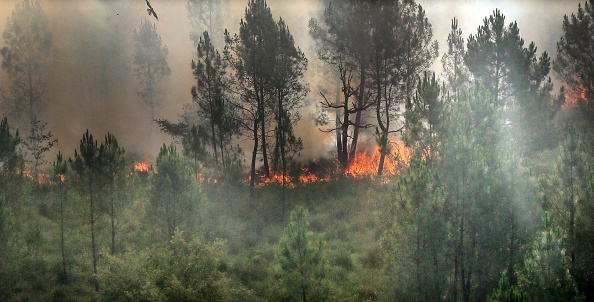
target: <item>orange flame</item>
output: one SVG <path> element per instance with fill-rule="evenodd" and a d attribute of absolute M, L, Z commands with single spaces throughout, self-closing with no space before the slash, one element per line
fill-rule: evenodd
<path fill-rule="evenodd" d="M 289 188 L 293 188 L 296 186 L 292 181 L 292 177 L 288 175 L 284 175 L 284 179 L 282 173 L 272 173 L 269 178 L 264 175 L 263 174 L 260 178 L 260 182 L 255 186 L 259 188 L 267 185 L 274 184 L 281 185 L 281 187 L 284 182 L 284 185 Z"/>
<path fill-rule="evenodd" d="M 562 105 L 563 107 L 568 108 L 576 108 L 580 99 L 585 100 L 586 98 L 586 88 L 582 87 L 577 87 L 572 89 L 570 88 L 566 89 L 567 92 L 565 101 Z"/>
<path fill-rule="evenodd" d="M 358 152 L 346 171 L 345 172 L 346 176 L 353 178 L 360 178 L 369 177 L 374 178 L 377 174 L 380 162 L 381 154 L 380 147 L 376 146 L 372 152 Z M 398 174 L 402 166 L 407 164 L 411 155 L 410 149 L 403 144 L 391 138 L 390 145 L 391 152 L 385 155 L 383 166 L 383 176 L 393 176 Z"/>
<path fill-rule="evenodd" d="M 283 178 L 282 173 L 273 173 L 268 177 L 260 175 L 257 180 L 256 187 L 260 188 L 271 184 L 282 185 L 284 180 L 285 187 L 293 188 L 300 184 L 302 186 L 314 183 L 331 181 L 333 177 L 341 173 L 350 178 L 375 178 L 377 175 L 381 155 L 379 146 L 377 146 L 371 151 L 362 151 L 357 153 L 352 161 L 346 171 L 342 172 L 338 169 L 325 170 L 319 173 L 313 173 L 306 167 L 302 168 L 298 177 L 294 178 L 288 175 Z M 409 162 L 411 155 L 411 150 L 402 143 L 392 138 L 390 141 L 390 148 L 389 153 L 385 155 L 383 166 L 383 176 L 393 176 L 398 174 Z M 249 184 L 250 176 L 244 181 Z"/>
<path fill-rule="evenodd" d="M 135 165 L 135 170 L 139 172 L 148 172 L 150 167 L 149 168 L 149 164 L 145 162 L 136 162 Z"/>
<path fill-rule="evenodd" d="M 144 160 L 142 161 L 136 161 L 134 165 L 134 169 L 136 172 L 147 173 L 153 170 L 153 165 L 149 155 L 147 154 L 144 155 Z"/>

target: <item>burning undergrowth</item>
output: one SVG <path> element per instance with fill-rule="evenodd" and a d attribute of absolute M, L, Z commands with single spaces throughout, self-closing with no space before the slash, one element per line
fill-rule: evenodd
<path fill-rule="evenodd" d="M 381 178 L 383 182 L 389 180 L 390 176 L 396 175 L 407 165 L 411 155 L 410 149 L 403 144 L 396 141 L 392 140 L 390 144 L 391 148 L 384 158 L 382 175 L 378 175 L 378 170 L 381 160 L 381 156 L 380 147 L 376 147 L 362 151 L 356 153 L 351 162 L 350 161 L 345 169 L 337 159 L 323 158 L 318 159 L 305 163 L 301 163 L 297 162 L 292 165 L 284 177 L 282 171 L 272 171 L 267 175 L 262 169 L 257 172 L 256 187 L 262 187 L 270 185 L 284 186 L 289 188 L 293 188 L 297 186 L 303 186 L 314 183 L 323 183 L 345 178 L 359 179 L 368 178 L 372 179 Z M 244 182 L 249 183 L 250 179 L 248 175 Z"/>

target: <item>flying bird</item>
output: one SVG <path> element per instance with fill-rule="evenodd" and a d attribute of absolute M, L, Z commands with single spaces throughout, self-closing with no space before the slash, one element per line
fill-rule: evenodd
<path fill-rule="evenodd" d="M 156 13 L 151 5 L 148 0 L 145 0 L 147 5 L 148 6 L 147 11 L 150 17 L 151 15 L 153 16 L 157 19 L 155 20 L 159 20 L 159 19 Z"/>

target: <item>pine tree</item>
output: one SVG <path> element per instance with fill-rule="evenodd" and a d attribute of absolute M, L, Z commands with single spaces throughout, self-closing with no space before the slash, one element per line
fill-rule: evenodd
<path fill-rule="evenodd" d="M 372 43 L 371 50 L 373 54 L 370 58 L 370 80 L 369 89 L 375 99 L 374 103 L 377 123 L 376 134 L 381 153 L 378 169 L 378 175 L 382 174 L 384 166 L 385 157 L 390 154 L 390 136 L 402 130 L 402 127 L 395 127 L 401 114 L 401 108 L 404 104 L 407 109 L 411 109 L 411 99 L 420 74 L 428 68 L 430 63 L 437 55 L 437 42 L 432 40 L 432 28 L 421 6 L 413 2 L 387 1 L 383 3 L 378 3 L 371 6 L 371 39 Z M 404 88 L 394 83 L 405 83 Z"/>
<path fill-rule="evenodd" d="M 436 172 L 430 162 L 426 153 L 419 149 L 412 155 L 408 165 L 394 180 L 393 197 L 388 207 L 388 217 L 386 223 L 386 230 L 382 239 L 382 244 L 388 280 L 388 286 L 386 294 L 389 299 L 397 299 L 403 301 L 439 301 L 448 291 L 450 285 L 445 283 L 452 265 L 447 260 L 447 229 L 443 195 L 442 190 L 436 188 L 435 181 Z"/>
<path fill-rule="evenodd" d="M 545 212 L 543 218 L 543 222 L 542 231 L 539 232 L 532 244 L 531 250 L 525 259 L 525 268 L 520 275 L 519 285 L 533 300 L 542 301 L 583 301 L 583 297 L 578 291 L 575 280 L 570 273 L 568 259 L 565 254 L 562 231 L 559 227 L 555 226 L 549 213 Z"/>
<path fill-rule="evenodd" d="M 241 100 L 239 106 L 245 119 L 241 121 L 243 127 L 254 142 L 251 157 L 250 187 L 254 187 L 256 175 L 256 160 L 259 149 L 262 155 L 264 175 L 269 176 L 270 171 L 268 151 L 269 147 L 267 140 L 267 129 L 270 123 L 270 118 L 267 111 L 271 96 L 270 90 L 268 88 L 274 69 L 274 65 L 269 63 L 275 55 L 274 51 L 276 43 L 277 28 L 269 7 L 264 0 L 250 0 L 245 12 L 245 19 L 241 19 L 239 34 L 232 35 L 226 32 L 226 49 L 225 56 L 234 72 L 240 91 Z"/>
<path fill-rule="evenodd" d="M 250 0 L 245 15 L 245 20 L 241 19 L 239 33 L 232 36 L 227 32 L 225 57 L 234 72 L 239 92 L 237 106 L 240 110 L 239 116 L 244 116 L 239 122 L 246 135 L 250 136 L 254 143 L 251 156 L 250 187 L 254 187 L 256 175 L 256 161 L 259 150 L 263 164 L 263 172 L 266 177 L 270 176 L 271 167 L 270 158 L 278 158 L 281 162 L 284 155 L 286 164 L 290 152 L 297 153 L 300 149 L 300 140 L 295 137 L 291 127 L 298 120 L 298 114 L 294 110 L 299 108 L 307 90 L 306 86 L 301 83 L 307 62 L 303 54 L 299 48 L 295 47 L 293 38 L 288 28 L 282 19 L 277 22 L 273 19 L 271 11 L 264 0 Z M 275 136 L 272 144 L 269 140 L 270 134 L 274 131 Z M 269 151 L 278 147 L 277 156 Z"/>
<path fill-rule="evenodd" d="M 233 152 L 231 144 L 232 139 L 239 131 L 239 125 L 237 122 L 237 111 L 231 102 L 230 96 L 228 92 L 229 87 L 226 62 L 214 47 L 208 32 L 204 32 L 202 37 L 199 38 L 197 49 L 198 59 L 196 62 L 192 61 L 192 70 L 197 83 L 191 90 L 193 99 L 198 108 L 198 114 L 202 122 L 199 126 L 208 129 L 210 145 L 213 151 L 212 157 L 215 163 L 220 164 L 221 168 L 227 165 L 226 160 Z"/>
<path fill-rule="evenodd" d="M 520 35 L 520 31 L 516 21 L 505 26 L 505 17 L 499 10 L 495 10 L 492 15 L 484 19 L 476 34 L 469 36 L 465 61 L 474 78 L 482 83 L 491 93 L 496 103 L 502 110 L 502 117 L 508 121 L 508 127 L 513 129 L 514 139 L 523 143 L 525 150 L 529 151 L 542 149 L 548 145 L 542 143 L 551 136 L 547 129 L 551 128 L 549 124 L 553 116 L 552 98 L 550 94 L 552 87 L 552 83 L 548 76 L 550 65 L 550 59 L 545 51 L 537 58 L 537 48 L 533 42 L 526 47 Z"/>
<path fill-rule="evenodd" d="M 199 189 L 195 188 L 194 178 L 184 159 L 177 152 L 175 146 L 169 146 L 163 145 L 160 150 L 157 160 L 157 171 L 152 180 L 152 188 L 149 209 L 150 217 L 154 218 L 158 226 L 166 241 L 169 241 L 173 236 L 176 230 L 185 228 L 191 223 L 194 216 L 194 210 L 197 202 L 194 192 Z"/>
<path fill-rule="evenodd" d="M 67 193 L 65 185 L 65 180 L 66 174 L 68 170 L 67 166 L 67 162 L 63 158 L 61 151 L 57 153 L 56 160 L 53 164 L 53 179 L 58 187 L 58 197 L 60 204 L 60 248 L 62 264 L 62 281 L 66 282 L 68 278 L 67 269 L 66 263 L 67 263 L 66 257 L 65 236 L 64 206 L 67 199 Z"/>
<path fill-rule="evenodd" d="M 328 297 L 328 290 L 323 280 L 325 270 L 324 266 L 325 262 L 323 254 L 323 241 L 316 235 L 312 234 L 309 229 L 308 212 L 305 208 L 298 206 L 290 213 L 290 221 L 285 229 L 284 234 L 279 241 L 277 252 L 275 256 L 281 267 L 281 281 L 287 292 L 286 300 L 291 301 L 326 301 Z"/>
<path fill-rule="evenodd" d="M 20 158 L 18 152 L 17 147 L 21 142 L 18 131 L 17 129 L 14 134 L 11 133 L 10 128 L 7 117 L 4 117 L 0 123 L 0 174 L 4 177 L 7 173 L 11 173 L 19 166 Z"/>
<path fill-rule="evenodd" d="M 562 199 L 562 204 L 561 223 L 564 226 L 567 233 L 567 253 L 573 270 L 576 259 L 575 237 L 576 225 L 576 219 L 578 216 L 578 201 L 583 197 L 582 184 L 587 171 L 585 165 L 586 160 L 584 157 L 584 139 L 577 131 L 573 124 L 567 124 L 565 131 L 565 140 L 562 146 L 562 153 L 560 161 L 558 165 L 558 170 L 563 190 Z"/>
<path fill-rule="evenodd" d="M 571 101 L 578 101 L 588 118 L 594 114 L 591 101 L 594 99 L 594 67 L 590 64 L 594 55 L 594 42 L 591 37 L 594 37 L 594 2 L 591 0 L 586 0 L 583 6 L 579 3 L 577 12 L 571 14 L 571 16 L 564 15 L 562 27 L 563 29 L 563 35 L 557 43 L 557 58 L 553 63 L 553 67 L 567 86 L 569 95 Z"/>
<path fill-rule="evenodd" d="M 157 31 L 156 25 L 146 20 L 141 22 L 139 28 L 134 30 L 134 38 L 136 49 L 134 62 L 136 66 L 134 70 L 134 74 L 138 79 L 138 85 L 136 89 L 136 94 L 149 109 L 150 113 L 151 123 L 155 120 L 155 110 L 161 105 L 162 101 L 161 97 L 162 93 L 161 88 L 163 78 L 170 75 L 171 71 L 167 62 L 168 50 L 166 46 L 162 44 L 161 38 Z"/>
<path fill-rule="evenodd" d="M 297 111 L 303 104 L 303 100 L 308 92 L 308 87 L 301 82 L 307 67 L 307 60 L 302 52 L 295 44 L 293 37 L 283 19 L 282 18 L 277 22 L 278 38 L 276 56 L 274 59 L 275 71 L 272 79 L 273 91 L 275 103 L 274 108 L 276 125 L 275 132 L 275 147 L 273 155 L 274 168 L 282 172 L 282 186 L 286 186 L 288 164 L 295 155 L 299 154 L 303 147 L 301 139 L 295 136 L 293 129 L 294 124 L 298 121 L 300 117 Z"/>
<path fill-rule="evenodd" d="M 7 73 L 12 82 L 10 88 L 11 95 L 6 105 L 11 116 L 18 117 L 25 113 L 27 122 L 32 122 L 38 114 L 45 87 L 46 71 L 49 61 L 49 53 L 52 43 L 52 36 L 45 15 L 41 6 L 37 1 L 24 0 L 16 4 L 11 17 L 7 21 L 6 27 L 2 35 L 5 45 L 0 51 L 2 58 L 2 67 Z"/>
<path fill-rule="evenodd" d="M 211 157 L 206 148 L 208 138 L 205 130 L 201 127 L 192 126 L 192 127 L 185 137 L 182 140 L 183 153 L 192 163 L 195 173 L 199 173 L 200 166 L 207 165 L 212 162 Z"/>
<path fill-rule="evenodd" d="M 111 239 L 110 254 L 115 254 L 116 248 L 116 210 L 118 186 L 123 180 L 123 172 L 125 167 L 124 148 L 120 147 L 116 138 L 113 134 L 108 133 L 105 138 L 104 142 L 102 145 L 102 152 L 101 156 L 103 161 L 105 162 L 109 192 L 109 209 L 108 213 L 110 217 L 111 233 Z"/>
<path fill-rule="evenodd" d="M 93 273 L 93 284 L 95 292 L 99 292 L 99 284 L 97 278 L 97 263 L 98 259 L 96 237 L 95 223 L 97 218 L 96 215 L 96 205 L 98 192 L 101 186 L 101 177 L 104 172 L 104 162 L 101 156 L 102 151 L 97 142 L 87 129 L 80 142 L 79 150 L 75 150 L 74 159 L 70 158 L 69 160 L 72 170 L 76 173 L 81 186 L 81 190 L 88 194 L 89 211 L 90 219 L 91 246 Z"/>
<path fill-rule="evenodd" d="M 204 32 L 208 32 L 214 39 L 212 43 L 220 46 L 223 41 L 223 33 L 221 29 L 223 28 L 222 9 L 225 5 L 224 1 L 218 0 L 188 0 L 187 7 L 188 17 L 192 25 L 193 30 L 190 34 L 190 38 L 194 43 L 196 47 L 199 44 Z"/>
<path fill-rule="evenodd" d="M 458 26 L 458 19 L 455 18 L 452 20 L 451 31 L 448 35 L 448 50 L 441 58 L 443 73 L 446 80 L 446 84 L 448 89 L 452 95 L 452 98 L 457 99 L 458 93 L 461 89 L 468 87 L 468 82 L 470 79 L 470 74 L 468 69 L 465 64 L 464 60 L 466 53 L 465 41 L 462 35 L 462 31 Z"/>

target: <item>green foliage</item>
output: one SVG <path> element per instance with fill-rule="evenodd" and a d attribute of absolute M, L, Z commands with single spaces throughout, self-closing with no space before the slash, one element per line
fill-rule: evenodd
<path fill-rule="evenodd" d="M 192 127 L 184 137 L 182 140 L 182 144 L 183 150 L 184 155 L 190 159 L 194 167 L 195 173 L 198 173 L 199 165 L 206 165 L 210 163 L 210 153 L 209 155 L 206 149 L 207 139 L 207 134 L 205 130 L 202 126 L 196 127 L 194 124 Z"/>
<path fill-rule="evenodd" d="M 285 301 L 325 301 L 329 298 L 328 287 L 324 279 L 325 273 L 325 260 L 323 254 L 323 243 L 320 237 L 314 234 L 309 229 L 308 212 L 303 206 L 298 206 L 290 213 L 290 221 L 285 230 L 284 235 L 280 238 L 275 258 L 279 263 L 281 268 L 280 277 L 282 291 L 280 294 Z"/>
<path fill-rule="evenodd" d="M 470 74 L 468 68 L 465 64 L 464 59 L 466 52 L 464 37 L 462 35 L 462 31 L 458 26 L 458 19 L 454 18 L 452 21 L 451 30 L 448 36 L 447 43 L 448 41 L 448 51 L 443 56 L 441 60 L 447 87 L 455 99 L 457 99 L 458 91 L 463 88 L 467 88 Z"/>
<path fill-rule="evenodd" d="M 408 166 L 395 178 L 392 198 L 389 202 L 388 211 L 385 215 L 384 226 L 385 232 L 382 238 L 382 254 L 388 279 L 388 283 L 385 295 L 387 299 L 398 299 L 404 301 L 439 301 L 449 289 L 444 285 L 447 279 L 447 273 L 451 268 L 451 264 L 447 260 L 447 230 L 443 193 L 435 187 L 435 172 L 422 151 L 418 151 L 413 154 Z"/>
<path fill-rule="evenodd" d="M 525 269 L 520 276 L 519 284 L 524 291 L 535 301 L 583 301 L 585 297 L 578 292 L 576 283 L 573 277 L 570 273 L 568 257 L 564 248 L 563 239 L 560 229 L 554 225 L 549 214 L 546 211 L 543 220 L 544 228 L 534 240 L 531 252 L 525 259 Z"/>
<path fill-rule="evenodd" d="M 90 179 L 94 174 L 99 174 L 103 168 L 103 164 L 101 159 L 99 146 L 97 141 L 93 139 L 93 137 L 87 129 L 80 142 L 79 149 L 75 150 L 74 159 L 75 160 L 69 159 L 72 169 L 80 176 L 86 176 Z"/>
<path fill-rule="evenodd" d="M 271 167 L 268 161 L 272 158 L 277 166 L 286 171 L 290 158 L 302 149 L 302 141 L 294 135 L 293 125 L 300 117 L 296 109 L 302 106 L 303 99 L 308 91 L 307 86 L 301 83 L 307 64 L 307 60 L 299 48 L 294 46 L 294 39 L 282 18 L 276 23 L 265 0 L 250 0 L 245 11 L 245 18 L 240 21 L 239 33 L 234 35 L 226 32 L 225 37 L 226 44 L 224 56 L 234 73 L 238 90 L 238 100 L 234 107 L 241 109 L 237 114 L 242 131 L 253 140 L 250 169 L 250 186 L 254 188 L 256 176 L 256 161 L 259 151 L 262 158 L 264 175 L 269 176 Z M 270 130 L 274 130 L 274 144 L 269 142 Z M 269 150 L 275 150 L 271 155 Z"/>
<path fill-rule="evenodd" d="M 309 90 L 308 86 L 301 82 L 307 67 L 308 62 L 303 52 L 296 46 L 292 35 L 282 17 L 277 23 L 277 42 L 275 52 L 274 64 L 275 66 L 271 81 L 273 86 L 273 91 L 275 104 L 272 106 L 274 109 L 276 125 L 275 130 L 275 147 L 272 155 L 273 165 L 276 170 L 282 172 L 282 175 L 287 175 L 288 166 L 294 157 L 298 156 L 303 148 L 303 143 L 301 138 L 297 137 L 294 130 L 294 126 L 300 119 L 300 115 L 297 110 L 303 106 L 303 101 Z"/>
<path fill-rule="evenodd" d="M 18 167 L 21 160 L 21 158 L 18 152 L 17 147 L 21 142 L 19 135 L 18 130 L 13 134 L 11 134 L 10 129 L 8 122 L 7 117 L 4 117 L 0 123 L 0 172 L 3 178 L 7 173 L 14 173 L 14 169 Z"/>
<path fill-rule="evenodd" d="M 486 301 L 489 302 L 526 302 L 528 301 L 526 293 L 514 286 L 509 284 L 508 279 L 509 279 L 506 274 L 502 274 L 499 283 L 499 287 L 490 294 Z M 538 301 L 544 301 L 542 300 L 535 300 Z"/>
<path fill-rule="evenodd" d="M 176 232 L 169 244 L 164 247 L 155 247 L 137 252 L 127 253 L 120 257 L 109 256 L 101 264 L 99 275 L 103 287 L 100 293 L 100 301 L 249 301 L 250 293 L 234 282 L 221 270 L 224 247 L 220 241 L 210 244 L 205 243 L 198 239 L 187 242 L 183 237 L 181 232 Z"/>
<path fill-rule="evenodd" d="M 416 94 L 410 103 L 404 115 L 405 121 L 404 141 L 406 145 L 417 150 L 426 150 L 437 140 L 436 133 L 441 133 L 440 129 L 441 123 L 441 117 L 444 113 L 443 100 L 441 93 L 441 88 L 436 79 L 434 73 L 431 75 L 425 71 L 423 78 L 419 79 L 417 87 Z"/>
<path fill-rule="evenodd" d="M 177 228 L 189 230 L 193 224 L 200 199 L 198 195 L 199 189 L 196 184 L 192 171 L 187 165 L 185 160 L 178 155 L 175 146 L 169 146 L 163 145 L 157 158 L 157 172 L 152 179 L 152 188 L 148 213 L 150 218 L 155 220 L 158 232 L 168 241 L 173 237 L 174 233 Z"/>
<path fill-rule="evenodd" d="M 515 140 L 522 143 L 527 151 L 536 151 L 552 146 L 550 129 L 555 107 L 550 94 L 552 83 L 547 77 L 550 69 L 550 59 L 545 51 L 539 58 L 536 53 L 537 49 L 533 41 L 528 47 L 524 47 L 524 41 L 520 35 L 520 31 L 516 22 L 511 22 L 506 28 L 505 23 L 505 17 L 497 8 L 490 17 L 484 19 L 476 34 L 469 37 L 465 59 L 466 64 L 476 79 L 481 82 L 490 93 L 495 103 L 501 110 L 502 116 L 509 121 L 507 127 L 511 128 Z"/>
<path fill-rule="evenodd" d="M 191 88 L 192 97 L 198 108 L 197 114 L 200 118 L 200 122 L 199 129 L 204 132 L 204 142 L 209 144 L 213 151 L 213 158 L 215 163 L 221 163 L 222 167 L 226 166 L 227 158 L 233 150 L 231 143 L 232 139 L 239 131 L 237 111 L 231 102 L 229 94 L 227 91 L 230 85 L 228 77 L 226 73 L 227 65 L 225 60 L 223 60 L 219 52 L 215 49 L 208 32 L 204 32 L 198 41 L 197 50 L 198 60 L 191 65 L 197 84 Z M 190 132 L 195 131 L 193 128 Z"/>
<path fill-rule="evenodd" d="M 45 129 L 48 123 L 43 123 L 34 116 L 30 122 L 31 126 L 30 133 L 25 141 L 25 145 L 26 145 L 33 158 L 32 167 L 33 165 L 33 175 L 36 176 L 38 171 L 38 167 L 43 165 L 48 162 L 44 159 L 46 153 L 55 145 L 58 143 L 58 139 L 52 139 L 53 135 L 50 131 L 46 132 Z"/>

